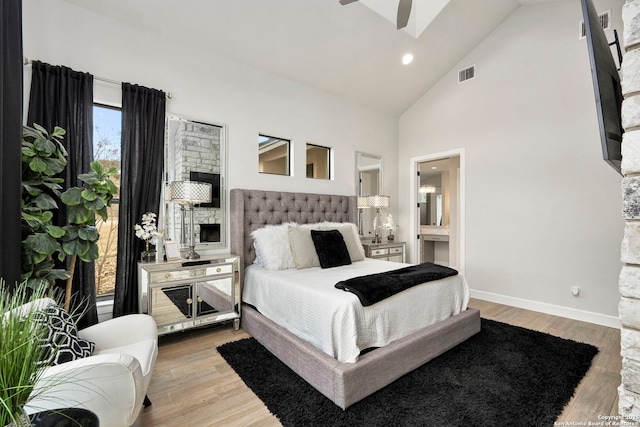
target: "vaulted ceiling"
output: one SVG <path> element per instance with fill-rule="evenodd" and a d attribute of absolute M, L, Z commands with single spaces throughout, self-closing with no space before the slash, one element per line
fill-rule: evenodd
<path fill-rule="evenodd" d="M 362 0 L 343 6 L 336 0 L 82 0 L 63 0 L 70 3 L 142 28 L 154 34 L 199 47 L 207 54 L 220 55 L 380 111 L 399 116 L 512 13 L 521 6 L 551 0 L 414 0 L 409 24 L 405 30 L 396 30 L 397 0 Z M 411 64 L 403 66 L 401 59 L 408 52 L 415 56 Z"/>

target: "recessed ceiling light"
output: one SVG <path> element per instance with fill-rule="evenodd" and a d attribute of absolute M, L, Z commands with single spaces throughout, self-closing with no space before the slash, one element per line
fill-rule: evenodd
<path fill-rule="evenodd" d="M 413 58 L 414 58 L 412 54 L 408 53 L 403 56 L 402 61 L 403 64 L 406 65 L 410 64 L 413 60 Z"/>
<path fill-rule="evenodd" d="M 436 170 L 437 168 L 437 166 L 432 166 L 431 168 L 432 170 Z"/>

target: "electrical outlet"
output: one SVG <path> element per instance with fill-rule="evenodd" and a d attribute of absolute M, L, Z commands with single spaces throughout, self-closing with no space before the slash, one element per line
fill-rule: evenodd
<path fill-rule="evenodd" d="M 572 295 L 576 297 L 579 296 L 580 292 L 580 287 L 576 286 L 572 286 L 574 287 L 571 287 L 571 291 Z"/>

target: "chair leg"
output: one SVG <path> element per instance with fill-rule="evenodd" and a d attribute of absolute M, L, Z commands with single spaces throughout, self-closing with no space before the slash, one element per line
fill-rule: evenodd
<path fill-rule="evenodd" d="M 144 400 L 143 405 L 145 408 L 148 407 L 152 405 L 152 403 L 146 394 Z"/>

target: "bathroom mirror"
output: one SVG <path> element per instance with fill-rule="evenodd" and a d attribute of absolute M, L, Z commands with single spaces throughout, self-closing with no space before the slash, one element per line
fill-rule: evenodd
<path fill-rule="evenodd" d="M 420 225 L 439 226 L 443 226 L 443 221 L 442 172 L 439 171 L 435 172 L 421 168 L 420 175 L 419 199 L 420 209 Z"/>
<path fill-rule="evenodd" d="M 174 181 L 197 181 L 211 184 L 212 191 L 210 203 L 194 205 L 194 228 L 190 230 L 190 215 L 188 207 L 170 201 L 168 196 L 165 196 L 164 239 L 179 242 L 181 250 L 188 246 L 193 231 L 197 250 L 215 249 L 226 247 L 226 220 L 225 216 L 226 204 L 226 127 L 223 125 L 192 120 L 184 117 L 167 114 L 165 158 L 166 176 L 165 194 L 169 184 Z"/>
<path fill-rule="evenodd" d="M 382 158 L 378 156 L 361 152 L 356 152 L 356 189 L 358 197 L 364 197 L 383 194 L 382 183 L 382 175 L 383 171 L 382 162 Z M 374 237 L 373 222 L 375 211 L 373 208 L 359 208 L 358 223 L 360 234 L 364 237 Z"/>
<path fill-rule="evenodd" d="M 449 216 L 447 199 L 449 183 L 449 170 L 448 159 L 426 162 L 420 164 L 419 206 L 420 225 L 436 227 L 446 227 L 449 223 Z"/>

